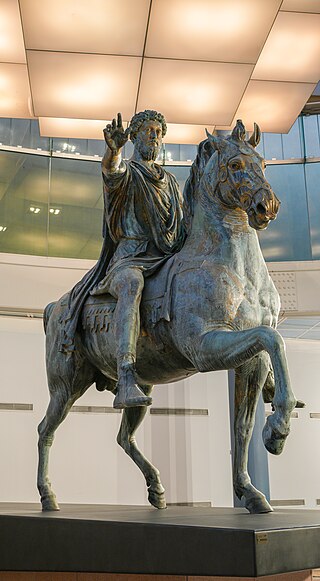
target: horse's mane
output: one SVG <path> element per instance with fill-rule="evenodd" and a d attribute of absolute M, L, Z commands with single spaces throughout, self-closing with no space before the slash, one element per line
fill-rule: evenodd
<path fill-rule="evenodd" d="M 191 226 L 194 209 L 194 201 L 197 199 L 198 185 L 206 165 L 209 159 L 215 150 L 208 138 L 198 144 L 197 155 L 191 167 L 189 176 L 185 184 L 183 194 L 184 205 L 183 210 L 187 234 L 188 236 Z"/>

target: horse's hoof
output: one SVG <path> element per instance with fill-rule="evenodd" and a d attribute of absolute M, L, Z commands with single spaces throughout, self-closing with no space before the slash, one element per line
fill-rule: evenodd
<path fill-rule="evenodd" d="M 248 500 L 246 500 L 245 505 L 246 509 L 252 514 L 261 514 L 266 513 L 273 512 L 273 509 L 264 496 L 256 498 L 252 498 Z"/>
<path fill-rule="evenodd" d="M 301 400 L 297 400 L 295 407 L 296 408 L 304 408 L 306 406 L 305 402 L 304 402 Z"/>
<path fill-rule="evenodd" d="M 284 448 L 285 443 L 287 436 L 276 435 L 272 430 L 263 430 L 263 440 L 266 450 L 270 453 L 274 455 L 280 455 Z"/>
<path fill-rule="evenodd" d="M 148 498 L 150 504 L 159 509 L 166 509 L 167 507 L 164 493 L 158 493 L 154 491 L 150 490 L 149 489 Z"/>
<path fill-rule="evenodd" d="M 269 416 L 263 429 L 262 436 L 264 445 L 268 452 L 274 455 L 280 455 L 283 451 L 286 439 L 289 433 L 281 434 L 279 431 L 272 427 L 271 418 L 273 416 Z"/>
<path fill-rule="evenodd" d="M 42 499 L 41 498 L 42 510 L 43 511 L 58 511 L 61 509 L 60 508 L 56 500 L 55 496 L 48 496 Z"/>

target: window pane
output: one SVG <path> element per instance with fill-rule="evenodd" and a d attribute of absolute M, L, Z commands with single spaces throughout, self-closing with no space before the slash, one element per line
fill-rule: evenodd
<path fill-rule="evenodd" d="M 103 202 L 101 168 L 100 163 L 77 160 L 52 158 L 52 168 L 49 213 L 49 256 L 70 257 L 89 259 L 96 259 L 99 255 L 102 243 L 102 226 Z"/>
<path fill-rule="evenodd" d="M 165 157 L 166 161 L 170 163 L 172 161 L 179 161 L 180 159 L 180 146 L 176 144 L 165 144 Z"/>
<path fill-rule="evenodd" d="M 310 225 L 310 232 L 312 248 L 312 258 L 318 260 L 320 259 L 320 163 L 308 163 L 306 166 L 306 174 L 308 198 L 308 202 Z"/>
<path fill-rule="evenodd" d="M 0 152 L 0 225 L 2 229 L 0 233 L 0 252 L 42 255 L 47 255 L 47 229 L 48 207 L 49 163 L 49 157 L 7 152 Z"/>
<path fill-rule="evenodd" d="M 320 157 L 319 129 L 317 121 L 317 115 L 313 115 L 311 116 L 306 116 L 302 118 L 303 123 L 304 127 L 305 143 L 306 151 L 306 157 Z"/>
<path fill-rule="evenodd" d="M 10 119 L 0 118 L 0 143 L 6 145 L 11 145 L 11 131 L 12 119 Z"/>
<path fill-rule="evenodd" d="M 46 151 L 49 151 L 49 139 L 47 138 L 40 137 L 38 120 L 18 119 L 6 119 L 0 118 L 0 141 L 2 145 L 19 146 L 27 148 L 35 149 L 39 148 Z"/>
<path fill-rule="evenodd" d="M 262 249 L 266 260 L 273 261 L 298 260 L 311 260 L 311 254 L 307 205 L 303 164 L 291 164 L 289 165 L 271 165 L 267 167 L 266 174 L 268 180 L 281 202 L 281 206 L 278 217 L 274 223 L 271 223 L 266 231 L 261 232 L 260 240 Z"/>
<path fill-rule="evenodd" d="M 125 145 L 122 151 L 122 154 L 124 159 L 130 159 L 133 154 L 134 148 L 133 143 L 129 140 L 128 140 Z M 105 142 L 103 142 L 103 151 L 102 156 L 104 155 L 106 146 Z"/>
<path fill-rule="evenodd" d="M 264 139 L 264 135 L 262 132 L 261 137 L 259 144 L 258 144 L 255 149 L 263 158 L 267 158 L 265 156 Z"/>
<path fill-rule="evenodd" d="M 99 140 L 95 140 L 91 139 L 93 140 L 88 140 L 88 155 L 96 156 L 95 155 L 102 157 L 104 155 L 106 147 L 106 143 L 105 143 L 104 139 Z"/>
<path fill-rule="evenodd" d="M 54 152 L 60 152 L 70 154 L 77 154 L 88 155 L 88 141 L 84 139 L 62 138 L 54 138 L 52 141 L 52 148 Z"/>
<path fill-rule="evenodd" d="M 189 176 L 190 170 L 190 166 L 172 166 L 166 165 L 166 170 L 171 173 L 175 176 L 179 184 L 181 193 L 183 193 L 184 186 L 186 181 Z"/>
<path fill-rule="evenodd" d="M 276 159 L 283 159 L 283 154 L 282 143 L 280 134 L 268 133 L 264 133 L 264 145 L 265 159 L 269 160 Z"/>
<path fill-rule="evenodd" d="M 181 146 L 180 144 L 180 161 L 191 161 L 193 162 L 196 157 L 197 153 L 197 145 L 186 145 L 182 144 Z"/>
<path fill-rule="evenodd" d="M 301 158 L 303 157 L 303 154 L 301 146 L 300 129 L 300 119 L 298 118 L 288 133 L 282 135 L 284 159 Z"/>

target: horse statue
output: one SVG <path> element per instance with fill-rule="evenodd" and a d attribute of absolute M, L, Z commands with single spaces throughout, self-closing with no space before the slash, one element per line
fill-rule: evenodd
<path fill-rule="evenodd" d="M 257 403 L 261 390 L 272 403 L 273 413 L 267 417 L 263 432 L 264 445 L 271 454 L 280 454 L 290 430 L 290 415 L 296 403 L 290 384 L 284 342 L 276 328 L 280 305 L 279 296 L 270 277 L 259 246 L 257 231 L 266 228 L 276 217 L 280 204 L 264 175 L 264 159 L 254 150 L 260 139 L 260 131 L 257 125 L 248 141 L 243 123 L 238 121 L 230 136 L 226 137 L 208 134 L 200 144 L 185 187 L 184 195 L 192 204 L 189 231 L 182 249 L 170 258 L 156 274 L 146 280 L 141 309 L 141 323 L 136 370 L 139 384 L 148 396 L 154 384 L 175 382 L 199 372 L 235 369 L 235 423 L 234 491 L 239 499 L 243 498 L 249 513 L 263 513 L 273 511 L 264 495 L 252 485 L 247 469 L 249 444 L 252 434 Z M 46 414 L 39 426 L 39 453 L 38 484 L 43 510 L 59 510 L 48 476 L 49 453 L 56 428 L 65 418 L 74 402 L 95 382 L 98 390 L 107 389 L 115 393 L 117 379 L 116 348 L 112 322 L 116 301 L 109 294 L 86 297 L 76 332 L 74 354 L 70 357 L 59 351 L 60 322 L 67 305 L 68 294 L 45 308 L 44 321 L 46 332 L 46 360 L 50 400 Z M 149 503 L 158 508 L 166 508 L 166 502 L 159 472 L 137 447 L 135 432 L 145 416 L 147 407 L 124 408 L 117 441 L 143 473 L 147 485 Z"/>

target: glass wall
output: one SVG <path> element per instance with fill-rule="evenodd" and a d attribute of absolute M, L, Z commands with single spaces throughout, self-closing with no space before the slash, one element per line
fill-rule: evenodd
<path fill-rule="evenodd" d="M 104 140 L 50 139 L 40 137 L 37 120 L 0 119 L 0 252 L 31 254 L 45 256 L 68 257 L 96 259 L 100 251 L 102 239 L 102 186 L 100 162 L 105 147 Z M 278 219 L 259 235 L 265 259 L 271 261 L 320 259 L 320 144 L 319 119 L 316 115 L 297 119 L 288 135 L 272 134 L 263 134 L 258 149 L 267 161 L 267 178 L 282 203 Z M 182 190 L 189 173 L 191 163 L 196 154 L 196 146 L 166 144 L 160 156 L 159 163 L 165 163 L 167 169 L 176 175 Z M 125 146 L 124 156 L 128 158 L 132 152 L 132 143 Z"/>
<path fill-rule="evenodd" d="M 312 255 L 309 223 L 308 200 L 305 179 L 305 168 L 304 164 L 299 164 L 277 165 L 267 165 L 266 172 L 266 176 L 276 194 L 281 201 L 281 205 L 279 213 L 275 222 L 271 223 L 266 231 L 259 233 L 261 247 L 266 260 L 271 261 L 298 260 L 312 260 Z"/>
<path fill-rule="evenodd" d="M 50 157 L 21 153 L 0 151 L 0 160 L 0 248 L 1 252 L 32 254 L 48 256 L 48 213 L 49 191 L 49 175 Z"/>

